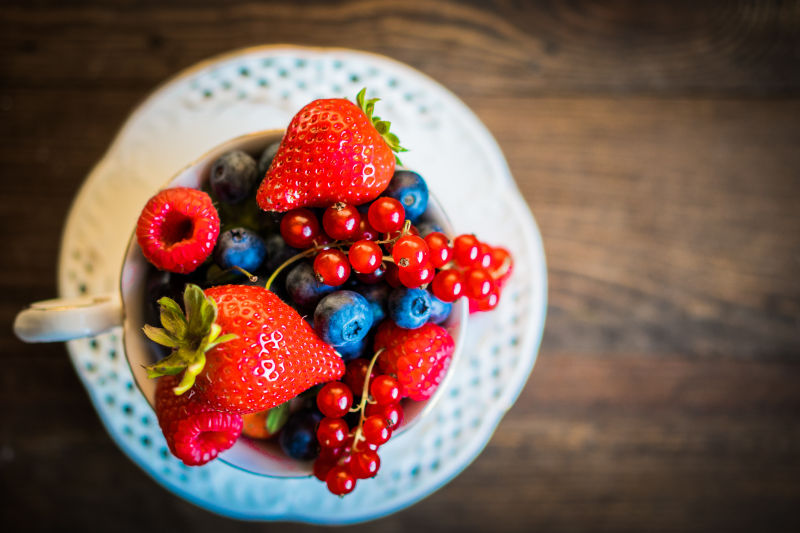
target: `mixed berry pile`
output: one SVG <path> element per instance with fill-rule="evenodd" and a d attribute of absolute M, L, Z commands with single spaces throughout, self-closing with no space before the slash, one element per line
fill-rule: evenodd
<path fill-rule="evenodd" d="M 148 276 L 147 307 L 150 313 L 144 333 L 165 351 L 163 358 L 147 368 L 150 378 L 158 378 L 155 410 L 171 452 L 188 465 L 203 465 L 234 444 L 241 434 L 250 439 L 276 439 L 288 457 L 313 462 L 313 473 L 337 496 L 352 492 L 357 480 L 375 476 L 380 467 L 379 449 L 403 423 L 405 402 L 429 400 L 448 371 L 455 344 L 446 326 L 454 301 L 466 296 L 472 313 L 494 309 L 513 267 L 509 251 L 480 242 L 474 235 L 460 235 L 451 240 L 428 214 L 428 187 L 419 173 L 397 169 L 395 152 L 404 151 L 386 122 L 373 115 L 376 99 L 366 100 L 362 90 L 355 104 L 345 99 L 316 100 L 297 112 L 282 140 L 256 155 L 234 150 L 221 156 L 211 167 L 205 189 L 174 188 L 161 191 L 146 203 L 135 230 L 141 250 L 153 267 Z"/>

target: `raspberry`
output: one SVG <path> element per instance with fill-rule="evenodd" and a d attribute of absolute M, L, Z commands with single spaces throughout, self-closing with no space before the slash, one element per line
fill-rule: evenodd
<path fill-rule="evenodd" d="M 209 195 L 202 191 L 183 187 L 161 190 L 147 202 L 138 219 L 136 230 L 137 241 L 146 259 L 159 269 L 183 274 L 192 272 L 210 256 L 215 246 L 220 229 L 220 220 Z"/>
<path fill-rule="evenodd" d="M 241 434 L 243 423 L 241 415 L 217 411 L 199 402 L 190 391 L 177 397 L 173 391 L 180 381 L 177 376 L 164 376 L 157 381 L 155 409 L 159 423 L 171 452 L 189 466 L 202 465 L 212 460 L 221 452 L 230 448 Z"/>
<path fill-rule="evenodd" d="M 375 339 L 375 349 L 385 348 L 378 361 L 382 373 L 395 375 L 401 387 L 401 395 L 418 401 L 430 398 L 442 380 L 449 366 L 455 346 L 451 335 L 442 327 L 429 323 L 412 330 L 401 328 L 388 319 L 379 326 Z"/>

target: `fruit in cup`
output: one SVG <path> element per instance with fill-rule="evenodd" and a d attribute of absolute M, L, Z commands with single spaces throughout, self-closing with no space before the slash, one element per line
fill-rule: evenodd
<path fill-rule="evenodd" d="M 376 100 L 365 100 L 363 90 L 355 105 L 339 99 L 313 101 L 296 115 L 281 143 L 268 146 L 261 154 L 230 152 L 220 157 L 211 170 L 207 185 L 220 204 L 218 213 L 206 192 L 173 188 L 156 194 L 143 211 L 136 230 L 143 252 L 156 268 L 169 271 L 170 295 L 185 285 L 182 305 L 173 299 L 158 298 L 162 328 L 144 326 L 147 336 L 173 351 L 148 369 L 150 376 L 158 377 L 162 428 L 174 454 L 189 464 L 202 464 L 231 445 L 243 427 L 246 438 L 275 438 L 285 454 L 300 461 L 316 458 L 312 472 L 336 495 L 353 491 L 358 480 L 374 476 L 380 468 L 379 449 L 403 423 L 405 402 L 430 399 L 446 373 L 454 351 L 454 340 L 440 323 L 446 323 L 454 301 L 466 293 L 474 310 L 494 308 L 514 264 L 507 250 L 490 246 L 467 234 L 450 241 L 437 224 L 425 218 L 429 197 L 427 184 L 418 173 L 395 169 L 394 151 L 403 151 L 387 124 L 373 115 Z M 176 404 L 187 417 L 225 419 L 224 432 L 194 440 L 211 447 L 192 454 L 173 444 L 187 440 L 173 421 Z M 243 215 L 254 200 L 266 211 L 283 213 L 272 224 L 267 214 L 256 225 Z M 249 180 L 254 164 L 263 179 L 258 187 Z M 218 237 L 220 225 L 230 228 Z M 304 409 L 289 408 L 304 402 Z"/>

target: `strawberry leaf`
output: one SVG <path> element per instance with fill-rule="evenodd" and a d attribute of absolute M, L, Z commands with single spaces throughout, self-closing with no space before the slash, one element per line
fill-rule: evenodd
<path fill-rule="evenodd" d="M 163 297 L 158 300 L 160 307 L 160 318 L 164 329 L 176 338 L 183 338 L 186 334 L 187 326 L 187 322 L 183 312 L 177 302 L 167 297 Z"/>
<path fill-rule="evenodd" d="M 154 327 L 148 324 L 143 327 L 143 331 L 147 337 L 158 344 L 172 348 L 177 348 L 180 344 L 178 340 L 170 335 L 165 329 Z"/>
<path fill-rule="evenodd" d="M 408 150 L 401 146 L 398 137 L 389 131 L 391 123 L 388 121 L 383 121 L 379 116 L 373 116 L 375 105 L 380 99 L 376 97 L 365 101 L 366 86 L 356 95 L 356 102 L 359 108 L 362 110 L 378 132 L 383 138 L 389 148 L 395 152 L 404 152 Z"/>

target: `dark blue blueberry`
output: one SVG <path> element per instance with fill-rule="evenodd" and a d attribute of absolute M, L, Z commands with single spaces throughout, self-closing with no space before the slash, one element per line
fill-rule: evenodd
<path fill-rule="evenodd" d="M 429 234 L 435 232 L 439 232 L 444 233 L 444 232 L 441 226 L 434 222 L 426 221 L 420 223 L 416 225 L 418 231 L 421 237 L 425 237 Z"/>
<path fill-rule="evenodd" d="M 282 237 L 279 233 L 273 233 L 265 239 L 265 243 L 267 252 L 267 257 L 262 266 L 263 270 L 269 274 L 275 271 L 275 269 L 288 259 L 299 253 L 299 250 L 288 246 Z"/>
<path fill-rule="evenodd" d="M 348 343 L 338 346 L 335 348 L 345 362 L 348 362 L 363 355 L 368 344 L 368 336 L 360 340 Z"/>
<path fill-rule="evenodd" d="M 405 217 L 413 222 L 424 213 L 427 207 L 429 196 L 428 188 L 423 178 L 415 172 L 406 170 L 397 170 L 394 175 L 383 195 L 391 197 L 401 202 L 405 209 Z"/>
<path fill-rule="evenodd" d="M 282 450 L 290 457 L 299 460 L 310 460 L 316 457 L 319 452 L 319 445 L 316 436 L 316 428 L 323 416 L 314 410 L 304 410 L 292 414 L 279 435 L 279 443 Z"/>
<path fill-rule="evenodd" d="M 392 291 L 388 301 L 389 316 L 399 327 L 409 329 L 415 329 L 420 327 L 428 321 L 431 313 L 431 303 L 429 294 L 426 290 L 417 288 L 413 289 L 399 288 Z"/>
<path fill-rule="evenodd" d="M 256 162 L 251 156 L 239 149 L 222 155 L 212 164 L 209 181 L 212 191 L 222 202 L 234 204 L 242 201 L 250 194 L 258 180 L 258 171 Z"/>
<path fill-rule="evenodd" d="M 446 320 L 450 314 L 452 309 L 452 303 L 442 301 L 434 295 L 429 293 L 431 304 L 431 311 L 429 319 L 429 322 L 436 324 L 440 324 Z"/>
<path fill-rule="evenodd" d="M 372 325 L 372 312 L 366 299 L 356 292 L 347 290 L 339 290 L 324 297 L 317 306 L 314 313 L 314 320 L 315 330 L 322 339 L 335 347 L 362 340 L 367 334 Z"/>
<path fill-rule="evenodd" d="M 373 324 L 377 324 L 385 318 L 387 313 L 387 301 L 391 288 L 388 284 L 382 283 L 376 284 L 358 284 L 354 289 L 366 299 L 369 303 L 373 318 Z"/>
<path fill-rule="evenodd" d="M 245 228 L 238 227 L 227 230 L 220 235 L 214 251 L 215 262 L 223 269 L 237 267 L 253 273 L 260 267 L 266 256 L 267 251 L 264 241 L 255 233 Z"/>
<path fill-rule="evenodd" d="M 320 283 L 316 278 L 311 264 L 307 262 L 301 262 L 294 267 L 287 275 L 285 286 L 290 297 L 300 310 L 311 311 L 325 295 L 334 291 L 335 287 Z"/>
<path fill-rule="evenodd" d="M 276 154 L 280 145 L 280 140 L 267 147 L 261 155 L 258 162 L 258 169 L 259 177 L 264 177 Z"/>

